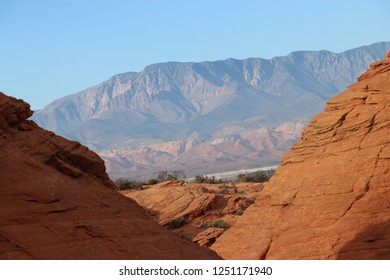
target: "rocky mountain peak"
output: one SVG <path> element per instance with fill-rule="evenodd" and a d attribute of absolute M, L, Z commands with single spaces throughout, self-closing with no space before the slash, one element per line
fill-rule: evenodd
<path fill-rule="evenodd" d="M 132 72 L 116 75 L 100 84 L 53 102 L 31 118 L 41 126 L 68 138 L 79 141 L 98 153 L 107 163 L 108 172 L 114 177 L 124 177 L 151 176 L 161 170 L 171 170 L 184 169 L 189 176 L 206 173 L 274 165 L 280 161 L 280 157 L 297 138 L 290 135 L 300 136 L 301 130 L 282 131 L 282 127 L 291 128 L 294 123 L 306 122 L 323 109 L 327 100 L 346 88 L 374 61 L 379 60 L 390 46 L 390 42 L 381 42 L 338 53 L 327 51 L 301 51 L 270 59 L 254 58 L 198 62 L 170 62 L 151 65 L 138 73 Z M 177 141 L 189 148 L 171 153 L 167 146 Z M 255 135 L 259 129 L 269 131 L 260 138 L 248 138 Z M 228 147 L 235 147 L 230 154 L 225 152 Z"/>

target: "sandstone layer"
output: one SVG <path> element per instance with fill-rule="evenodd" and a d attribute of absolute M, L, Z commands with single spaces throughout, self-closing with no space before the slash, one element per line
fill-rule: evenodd
<path fill-rule="evenodd" d="M 132 190 L 128 191 L 121 191 L 122 194 L 133 199 L 140 205 L 146 209 L 150 216 L 163 226 L 170 228 L 183 239 L 187 239 L 197 243 L 202 246 L 211 246 L 219 236 L 224 233 L 227 228 L 233 226 L 240 217 L 247 207 L 253 203 L 257 195 L 263 188 L 263 183 L 242 183 L 236 184 L 228 183 L 214 184 L 186 183 L 178 181 L 170 181 L 151 186 L 145 186 L 147 189 L 136 191 Z M 173 225 L 175 222 L 180 224 Z"/>
<path fill-rule="evenodd" d="M 371 64 L 369 70 L 358 78 L 358 82 L 345 91 L 328 102 L 325 111 L 313 118 L 303 133 L 302 137 L 284 157 L 281 165 L 254 204 L 248 208 L 236 225 L 220 237 L 212 247 L 221 256 L 228 259 L 390 259 L 390 53 L 387 53 L 385 60 Z"/>
<path fill-rule="evenodd" d="M 201 248 L 178 237 L 152 220 L 134 201 L 121 195 L 114 190 L 114 184 L 109 179 L 105 171 L 104 163 L 97 155 L 78 143 L 64 139 L 40 128 L 32 121 L 27 120 L 32 114 L 28 104 L 0 93 L 0 157 L 1 161 L 0 172 L 0 259 L 218 259 L 217 255 L 206 248 Z"/>

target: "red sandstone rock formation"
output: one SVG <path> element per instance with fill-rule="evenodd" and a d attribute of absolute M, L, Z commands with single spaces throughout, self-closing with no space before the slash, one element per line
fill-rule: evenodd
<path fill-rule="evenodd" d="M 133 201 L 119 194 L 111 188 L 115 187 L 107 176 L 103 162 L 97 155 L 78 143 L 70 141 L 40 128 L 33 122 L 26 119 L 33 114 L 26 103 L 0 93 L 0 206 L 0 259 L 217 259 L 217 255 L 208 249 L 198 247 L 187 241 L 181 240 L 170 231 L 160 226 L 144 213 L 144 210 Z"/>
<path fill-rule="evenodd" d="M 371 64 L 370 69 L 358 78 L 358 82 L 342 93 L 329 101 L 324 112 L 315 117 L 304 131 L 302 137 L 284 157 L 281 165 L 254 205 L 248 208 L 236 225 L 221 236 L 211 248 L 223 257 L 229 259 L 390 259 L 390 52 L 384 60 Z"/>
<path fill-rule="evenodd" d="M 182 237 L 193 241 L 200 245 L 209 247 L 227 229 L 211 227 L 210 223 L 220 220 L 226 222 L 229 226 L 233 226 L 245 209 L 253 203 L 253 199 L 263 187 L 263 183 L 240 183 L 236 185 L 191 183 L 186 183 L 178 181 L 170 181 L 147 187 L 147 189 L 138 191 L 131 190 L 120 192 L 124 195 L 133 199 L 148 211 L 149 215 L 162 225 L 169 227 L 171 222 L 178 218 L 184 218 L 186 222 L 179 227 L 174 229 L 175 233 Z"/>

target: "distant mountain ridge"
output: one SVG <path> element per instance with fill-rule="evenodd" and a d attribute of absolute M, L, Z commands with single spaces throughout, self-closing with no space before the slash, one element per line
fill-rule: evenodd
<path fill-rule="evenodd" d="M 277 162 L 282 154 L 297 140 L 304 125 L 310 118 L 323 109 L 325 101 L 342 91 L 367 69 L 369 64 L 382 58 L 384 53 L 390 49 L 390 42 L 382 42 L 345 51 L 339 54 L 327 51 L 301 51 L 270 59 L 252 58 L 242 60 L 230 59 L 215 62 L 187 63 L 171 62 L 151 65 L 138 73 L 131 72 L 117 75 L 98 85 L 72 95 L 56 100 L 32 117 L 40 126 L 72 139 L 77 140 L 93 149 L 105 159 L 110 173 L 123 175 L 142 174 L 164 169 L 184 169 L 190 173 L 227 170 L 225 168 L 249 168 L 257 165 Z"/>

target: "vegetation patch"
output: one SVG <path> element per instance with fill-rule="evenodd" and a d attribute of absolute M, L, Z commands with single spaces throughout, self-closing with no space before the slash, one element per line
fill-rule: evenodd
<path fill-rule="evenodd" d="M 117 190 L 118 190 L 139 189 L 137 190 L 142 189 L 142 188 L 144 184 L 145 183 L 137 181 L 133 181 L 123 178 L 119 178 L 114 181 Z"/>
<path fill-rule="evenodd" d="M 156 178 L 153 178 L 146 181 L 135 181 L 124 178 L 119 178 L 114 181 L 117 190 L 138 189 L 138 190 L 142 189 L 144 185 L 152 185 L 163 182 L 167 181 L 178 180 L 184 180 L 186 177 L 185 172 L 182 170 L 176 170 L 174 171 L 160 171 L 157 176 Z"/>
<path fill-rule="evenodd" d="M 178 217 L 174 219 L 169 222 L 169 226 L 172 230 L 173 229 L 179 228 L 185 225 L 186 223 L 187 225 L 187 220 L 183 217 Z"/>
<path fill-rule="evenodd" d="M 219 220 L 210 221 L 202 225 L 202 227 L 206 227 L 221 228 L 226 229 L 230 227 L 230 225 L 223 220 L 221 219 L 217 219 Z"/>
<path fill-rule="evenodd" d="M 182 170 L 175 170 L 175 171 L 168 172 L 170 171 L 160 171 L 157 176 L 157 178 L 153 179 L 158 182 L 156 183 L 162 182 L 176 180 L 184 180 L 186 177 L 185 172 Z"/>
<path fill-rule="evenodd" d="M 215 176 L 200 175 L 196 175 L 195 178 L 195 182 L 197 183 L 201 183 L 214 184 L 223 183 L 223 182 L 220 178 L 219 180 L 215 179 Z"/>
<path fill-rule="evenodd" d="M 253 172 L 241 174 L 240 173 L 237 177 L 238 181 L 243 182 L 255 182 L 260 183 L 269 181 L 270 178 L 274 175 L 275 171 L 274 169 L 269 169 L 271 170 L 261 170 Z"/>

